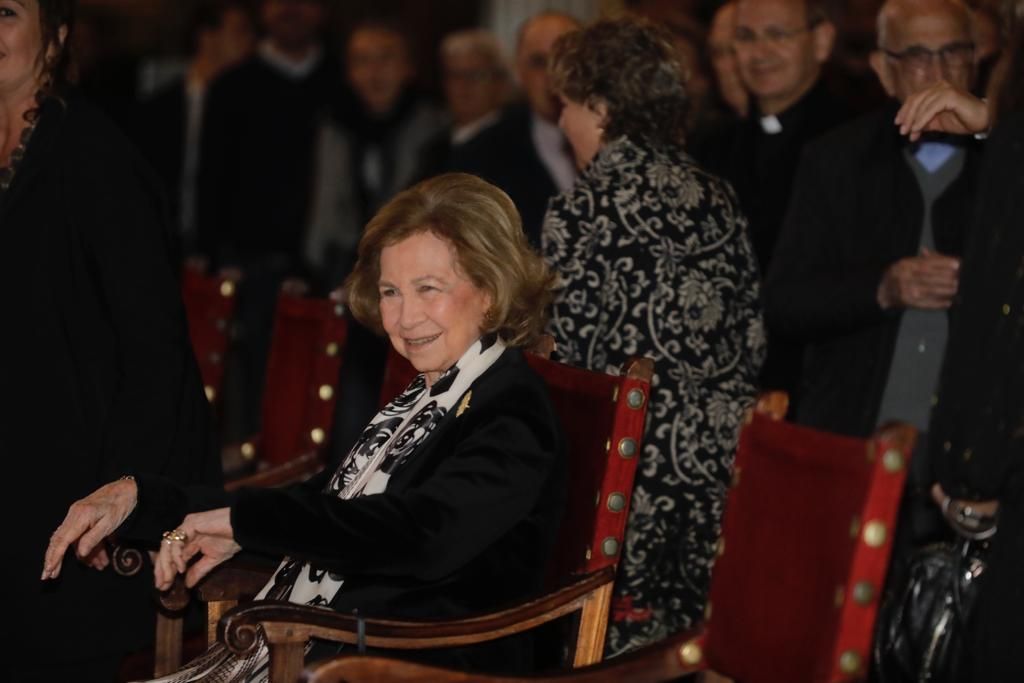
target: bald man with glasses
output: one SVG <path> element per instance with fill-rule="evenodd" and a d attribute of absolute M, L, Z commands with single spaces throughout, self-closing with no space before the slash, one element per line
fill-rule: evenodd
<path fill-rule="evenodd" d="M 971 84 L 975 66 L 969 10 L 958 0 L 888 0 L 878 16 L 878 46 L 870 61 L 891 102 L 808 145 L 798 172 L 790 208 L 765 287 L 768 325 L 806 343 L 802 399 L 796 418 L 803 424 L 855 436 L 866 436 L 882 423 L 899 420 L 926 431 L 948 331 L 948 312 L 958 291 L 960 261 L 975 192 L 973 180 L 979 160 L 978 141 L 929 136 L 910 144 L 893 123 L 900 101 L 944 79 L 966 90 Z M 927 499 L 928 473 L 923 452 L 914 457 L 901 527 L 908 535 L 897 539 L 897 559 L 910 542 L 924 542 L 942 530 Z"/>

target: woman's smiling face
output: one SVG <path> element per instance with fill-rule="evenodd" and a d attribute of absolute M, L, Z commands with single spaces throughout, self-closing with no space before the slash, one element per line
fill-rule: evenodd
<path fill-rule="evenodd" d="M 379 290 L 381 322 L 395 349 L 432 383 L 456 362 L 480 336 L 485 316 L 491 304 L 491 297 L 487 292 L 477 287 L 460 271 L 454 246 L 430 232 L 425 230 L 381 250 Z"/>
<path fill-rule="evenodd" d="M 42 64 L 40 58 L 43 46 L 38 0 L 0 0 L 0 96 L 9 95 L 33 94 L 38 87 Z"/>

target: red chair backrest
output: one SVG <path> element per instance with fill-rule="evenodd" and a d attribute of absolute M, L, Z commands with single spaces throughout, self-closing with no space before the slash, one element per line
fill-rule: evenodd
<path fill-rule="evenodd" d="M 260 438 L 261 460 L 268 465 L 278 465 L 322 446 L 330 433 L 337 394 L 341 355 L 347 336 L 347 320 L 339 291 L 324 299 L 303 297 L 304 289 L 293 282 L 285 284 L 278 298 L 264 387 Z"/>
<path fill-rule="evenodd" d="M 569 483 L 565 514 L 548 570 L 549 584 L 561 584 L 570 574 L 595 571 L 605 566 L 617 564 L 623 543 L 635 472 L 640 453 L 654 363 L 646 359 L 631 360 L 617 376 L 576 368 L 529 353 L 525 355 L 532 368 L 544 379 L 567 438 Z M 389 353 L 381 396 L 382 405 L 402 391 L 416 374 L 410 364 L 392 349 Z"/>
<path fill-rule="evenodd" d="M 753 414 L 740 435 L 733 482 L 726 505 L 720 551 L 713 570 L 704 646 L 710 669 L 746 683 L 843 682 L 866 675 L 875 618 L 891 549 L 893 531 L 911 450 L 917 433 L 909 426 L 892 426 L 865 440 L 834 435 Z"/>
<path fill-rule="evenodd" d="M 225 359 L 230 340 L 230 327 L 234 316 L 236 301 L 236 282 L 234 278 L 223 275 L 208 275 L 202 265 L 187 263 L 182 274 L 182 295 L 186 313 L 190 338 L 199 367 L 207 398 L 212 402 L 219 400 L 223 383 Z"/>

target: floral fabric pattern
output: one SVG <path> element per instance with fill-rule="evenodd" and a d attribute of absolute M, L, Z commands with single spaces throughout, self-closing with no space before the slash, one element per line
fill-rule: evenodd
<path fill-rule="evenodd" d="M 703 612 L 739 428 L 756 392 L 756 378 L 766 352 L 758 272 L 745 220 L 729 184 L 701 170 L 682 150 L 647 150 L 624 138 L 606 144 L 570 190 L 551 200 L 542 237 L 544 257 L 560 276 L 562 288 L 554 306 L 550 326 L 561 361 L 595 370 L 615 371 L 631 356 L 648 356 L 656 365 L 642 454 L 638 469 L 608 635 L 607 654 L 613 656 L 649 644 L 695 624 Z"/>

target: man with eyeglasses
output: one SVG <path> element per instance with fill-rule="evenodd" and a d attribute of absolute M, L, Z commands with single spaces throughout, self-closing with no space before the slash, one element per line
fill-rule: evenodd
<path fill-rule="evenodd" d="M 766 313 L 770 326 L 807 342 L 802 399 L 796 418 L 803 424 L 855 436 L 866 436 L 882 423 L 896 419 L 926 430 L 947 336 L 949 309 L 957 293 L 960 261 L 974 195 L 973 179 L 978 161 L 977 141 L 962 143 L 935 135 L 910 144 L 893 123 L 900 101 L 944 79 L 962 89 L 969 89 L 975 68 L 969 9 L 959 0 L 888 0 L 878 16 L 878 46 L 870 61 L 892 102 L 826 135 L 807 147 L 795 182 L 791 206 L 765 287 Z M 897 539 L 897 559 L 906 543 L 926 541 L 935 528 L 926 490 L 930 482 L 923 451 L 915 455 L 906 498 L 902 527 L 909 536 Z"/>
<path fill-rule="evenodd" d="M 822 70 L 832 52 L 836 31 L 822 0 L 736 0 L 732 43 L 741 79 L 753 98 L 747 117 L 718 132 L 695 151 L 707 168 L 731 181 L 749 221 L 752 240 L 763 273 L 768 271 L 788 204 L 793 180 L 802 148 L 807 143 L 850 117 L 851 108 L 822 83 Z M 801 346 L 768 328 L 768 355 L 759 382 L 765 388 L 787 390 L 794 408 L 799 402 L 799 378 L 802 354 Z"/>
<path fill-rule="evenodd" d="M 440 52 L 442 83 L 450 125 L 428 142 L 422 153 L 420 177 L 425 178 L 450 170 L 451 157 L 456 149 L 468 143 L 496 122 L 509 93 L 509 73 L 497 36 L 484 29 L 465 29 L 448 34 L 441 43 Z"/>
<path fill-rule="evenodd" d="M 515 72 L 525 101 L 515 103 L 506 108 L 499 121 L 453 153 L 450 169 L 476 174 L 501 188 L 510 196 L 521 213 L 524 231 L 531 244 L 539 247 L 541 227 L 549 198 L 572 186 L 576 176 L 575 162 L 564 136 L 557 124 L 562 107 L 552 90 L 547 70 L 548 58 L 555 41 L 564 34 L 578 29 L 581 25 L 574 17 L 558 12 L 543 12 L 525 21 L 519 31 L 515 59 Z"/>

